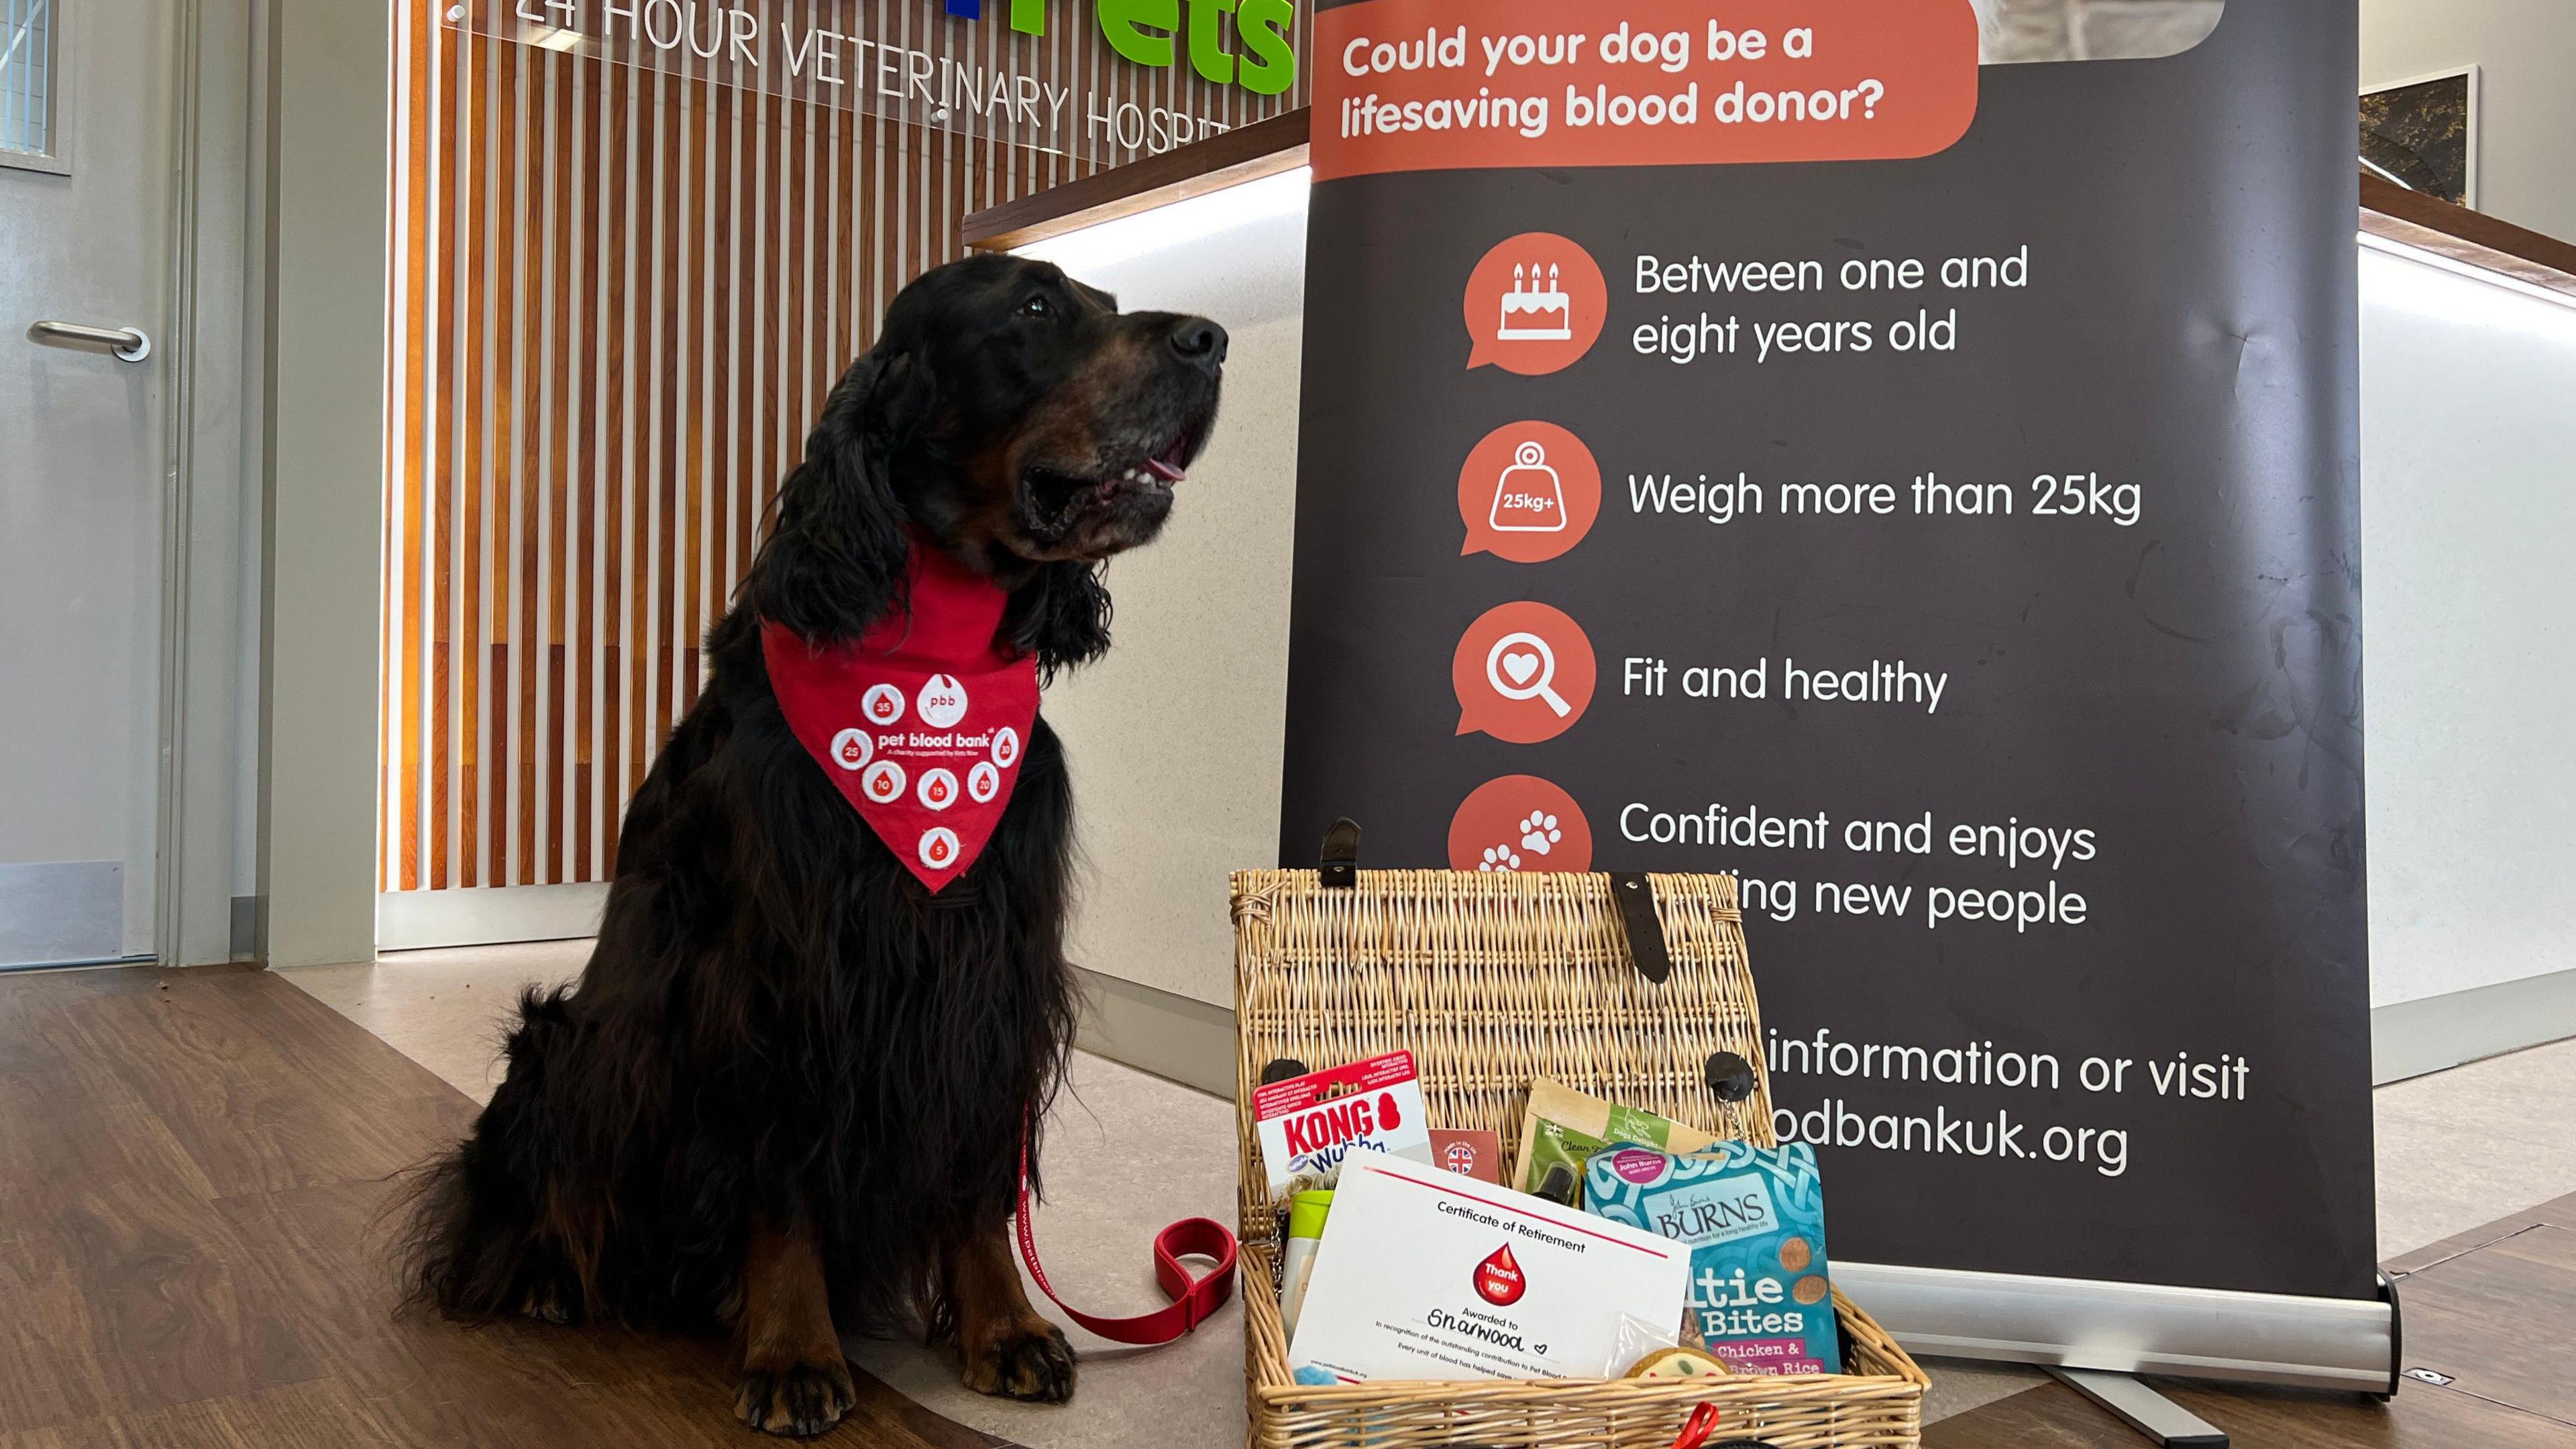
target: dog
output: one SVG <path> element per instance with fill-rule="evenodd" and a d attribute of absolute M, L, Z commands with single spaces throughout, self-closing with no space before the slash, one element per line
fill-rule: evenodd
<path fill-rule="evenodd" d="M 712 675 L 629 803 L 598 944 L 575 985 L 524 994 L 506 1047 L 507 1075 L 462 1145 L 424 1170 L 411 1192 L 405 1274 L 410 1297 L 464 1322 L 514 1314 L 734 1335 L 742 1354 L 736 1417 L 771 1434 L 825 1432 L 856 1404 L 841 1334 L 911 1328 L 955 1345 L 966 1385 L 987 1395 L 1062 1403 L 1076 1380 L 1067 1339 L 1026 1301 L 1008 1243 L 1023 1150 L 1064 1075 L 1075 1009 L 1064 957 L 1072 808 L 1062 746 L 1038 717 L 993 836 L 965 872 L 934 893 L 878 835 L 791 730 L 763 652 L 764 630 L 783 630 L 817 648 L 851 642 L 907 608 L 907 571 L 917 547 L 1007 591 L 995 646 L 1048 678 L 1100 656 L 1110 640 L 1104 561 L 1155 539 L 1216 419 L 1228 335 L 1205 317 L 1119 311 L 1115 299 L 1042 262 L 986 254 L 931 270 L 891 302 L 879 340 L 841 376 L 773 506 L 769 530 L 727 613 L 706 640 Z"/>

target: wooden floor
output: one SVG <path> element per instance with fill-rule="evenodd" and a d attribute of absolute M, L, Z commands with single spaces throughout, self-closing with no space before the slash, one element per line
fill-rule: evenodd
<path fill-rule="evenodd" d="M 2387 1405 L 2350 1396 L 2220 1389 L 2158 1381 L 2156 1387 L 2231 1436 L 2231 1449 L 2576 1449 L 2576 1195 L 2391 1261 L 2386 1268 L 2399 1277 L 2404 1364 L 2451 1377 L 2449 1387 L 2409 1381 Z M 1930 1427 L 1925 1449 L 2134 1449 L 2145 1442 L 2068 1388 L 2052 1383 Z"/>
<path fill-rule="evenodd" d="M 475 1109 L 467 1098 L 284 980 L 246 967 L 167 972 L 146 968 L 0 977 L 0 1449 L 89 1445 L 344 1449 L 352 1445 L 733 1446 L 763 1443 L 732 1420 L 730 1367 L 722 1344 L 515 1324 L 471 1331 L 395 1312 L 377 1215 L 397 1173 L 462 1132 Z M 914 1449 L 987 1449 L 1002 1442 L 939 1419 L 861 1374 L 861 1408 L 824 1443 Z"/>
<path fill-rule="evenodd" d="M 722 1344 L 517 1323 L 470 1331 L 395 1312 L 378 1216 L 397 1173 L 461 1133 L 475 1109 L 467 1098 L 281 978 L 245 968 L 138 969 L 0 976 L 0 1449 L 86 1445 L 314 1449 L 359 1445 L 746 1446 L 761 1442 L 732 1422 L 730 1366 Z M 2407 1363 L 2454 1377 L 2449 1388 L 2411 1382 L 2390 1406 L 2349 1397 L 2159 1385 L 2250 1449 L 2576 1449 L 2576 1196 L 2400 1259 Z M 2134 1449 L 2141 1441 L 2067 1389 L 2049 1384 L 1932 1426 L 1928 1449 Z M 938 1418 L 862 1374 L 860 1410 L 823 1443 L 913 1449 L 994 1449 L 1002 1442 Z"/>

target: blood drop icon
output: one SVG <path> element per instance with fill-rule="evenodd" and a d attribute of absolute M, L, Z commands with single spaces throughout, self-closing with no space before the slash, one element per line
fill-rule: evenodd
<path fill-rule="evenodd" d="M 1475 1291 L 1486 1301 L 1497 1306 L 1508 1306 L 1518 1301 L 1524 1294 L 1528 1284 L 1507 1243 L 1478 1264 L 1474 1276 Z"/>

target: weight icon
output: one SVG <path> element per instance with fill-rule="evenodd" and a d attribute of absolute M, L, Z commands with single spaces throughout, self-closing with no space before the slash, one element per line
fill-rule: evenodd
<path fill-rule="evenodd" d="M 1569 526 L 1560 476 L 1547 462 L 1543 444 L 1528 440 L 1517 447 L 1513 464 L 1499 475 L 1489 519 L 1489 528 L 1499 533 L 1561 533 Z"/>

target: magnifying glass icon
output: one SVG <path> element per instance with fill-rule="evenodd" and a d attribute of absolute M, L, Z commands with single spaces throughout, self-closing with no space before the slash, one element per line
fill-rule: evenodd
<path fill-rule="evenodd" d="M 1559 719 L 1572 715 L 1572 708 L 1553 688 L 1557 665 L 1552 646 L 1543 638 L 1530 632 L 1516 632 L 1505 636 L 1496 642 L 1489 651 L 1486 666 L 1487 681 L 1497 694 L 1509 701 L 1543 700 Z M 1537 662 L 1533 675 L 1524 682 L 1515 684 L 1507 677 L 1505 659 L 1517 650 L 1535 655 Z"/>

